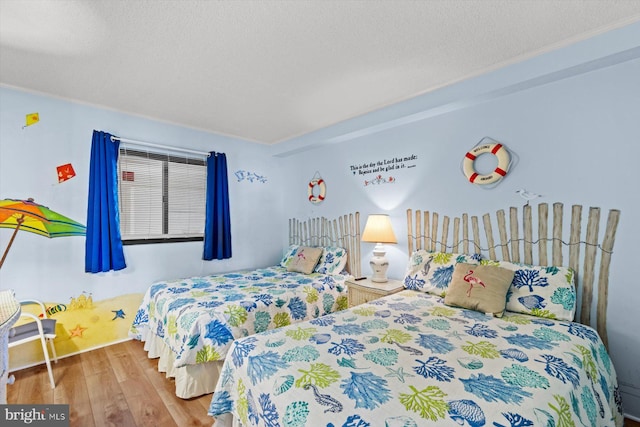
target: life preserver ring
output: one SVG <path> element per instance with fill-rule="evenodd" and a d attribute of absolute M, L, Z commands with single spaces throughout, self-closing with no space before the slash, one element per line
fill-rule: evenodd
<path fill-rule="evenodd" d="M 467 152 L 463 161 L 463 171 L 468 180 L 472 183 L 482 185 L 494 183 L 505 177 L 509 169 L 510 159 L 510 155 L 506 148 L 501 143 L 490 143 L 478 145 L 468 152 Z M 489 153 L 497 156 L 498 164 L 494 171 L 488 174 L 482 175 L 478 174 L 474 168 L 474 163 L 477 157 L 485 153 Z"/>
<path fill-rule="evenodd" d="M 308 198 L 311 203 L 319 203 L 325 199 L 326 191 L 326 187 L 325 183 L 322 178 L 314 178 L 309 182 L 308 187 Z M 316 197 L 313 190 L 316 185 L 319 186 L 319 192 Z"/>

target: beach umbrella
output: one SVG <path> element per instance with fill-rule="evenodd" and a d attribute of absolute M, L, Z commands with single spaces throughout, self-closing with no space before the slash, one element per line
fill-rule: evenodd
<path fill-rule="evenodd" d="M 21 230 L 30 232 L 51 238 L 80 235 L 86 235 L 86 228 L 85 226 L 42 205 L 36 203 L 30 198 L 26 200 L 10 199 L 0 200 L 0 228 L 10 228 L 14 230 L 9 242 L 0 261 L 0 268 L 1 268 L 18 231 Z"/>

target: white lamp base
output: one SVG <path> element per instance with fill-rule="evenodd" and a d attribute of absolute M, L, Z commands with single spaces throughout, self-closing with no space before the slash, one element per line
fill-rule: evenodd
<path fill-rule="evenodd" d="M 370 265 L 372 269 L 373 274 L 370 280 L 373 282 L 382 283 L 389 281 L 386 274 L 389 265 L 388 261 L 386 257 L 386 252 L 384 246 L 379 243 L 374 247 L 373 256 L 370 261 Z"/>

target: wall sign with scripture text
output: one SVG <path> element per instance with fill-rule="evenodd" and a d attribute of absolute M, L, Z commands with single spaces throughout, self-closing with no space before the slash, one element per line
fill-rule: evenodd
<path fill-rule="evenodd" d="M 398 172 L 403 171 L 416 167 L 418 156 L 414 154 L 403 156 L 394 156 L 370 162 L 360 162 L 354 165 L 349 166 L 352 175 L 360 178 L 364 178 L 364 186 L 395 183 L 398 179 L 393 175 Z"/>

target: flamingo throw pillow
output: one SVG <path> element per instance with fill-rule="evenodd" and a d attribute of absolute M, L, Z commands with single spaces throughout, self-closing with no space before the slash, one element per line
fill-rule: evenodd
<path fill-rule="evenodd" d="M 306 274 L 311 274 L 318 262 L 322 254 L 323 250 L 321 247 L 311 247 L 299 246 L 295 253 L 287 264 L 287 271 L 294 272 L 298 272 Z"/>
<path fill-rule="evenodd" d="M 455 266 L 454 272 L 444 300 L 445 304 L 474 310 L 500 317 L 504 314 L 506 303 L 506 295 L 514 276 L 514 272 L 508 269 L 492 266 L 461 263 Z"/>

